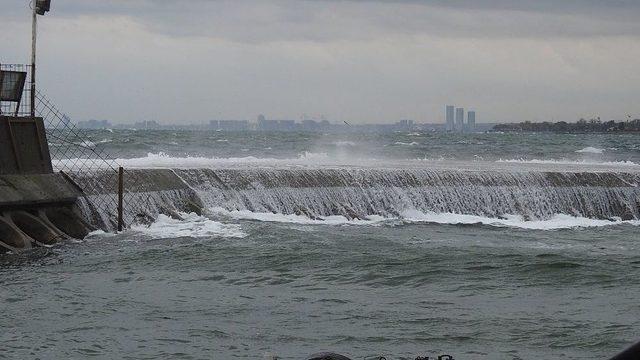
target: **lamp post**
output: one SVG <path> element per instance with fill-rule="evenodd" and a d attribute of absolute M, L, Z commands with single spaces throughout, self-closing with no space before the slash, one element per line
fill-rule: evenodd
<path fill-rule="evenodd" d="M 51 0 L 32 0 L 32 42 L 31 65 L 31 85 L 30 90 L 31 112 L 31 117 L 35 117 L 35 107 L 36 85 L 36 50 L 37 28 L 37 15 L 43 15 L 50 10 L 50 6 Z"/>

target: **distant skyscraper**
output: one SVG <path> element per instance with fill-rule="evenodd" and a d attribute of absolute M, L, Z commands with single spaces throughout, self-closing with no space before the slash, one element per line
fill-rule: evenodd
<path fill-rule="evenodd" d="M 455 118 L 456 122 L 456 131 L 461 132 L 465 131 L 464 130 L 464 108 L 456 108 L 456 114 Z"/>
<path fill-rule="evenodd" d="M 468 120 L 467 122 L 467 126 L 468 132 L 472 133 L 475 132 L 476 114 L 476 112 L 474 111 L 469 111 L 467 115 Z"/>
<path fill-rule="evenodd" d="M 454 123 L 454 106 L 450 105 L 446 105 L 446 130 L 449 131 L 453 131 L 455 126 Z"/>

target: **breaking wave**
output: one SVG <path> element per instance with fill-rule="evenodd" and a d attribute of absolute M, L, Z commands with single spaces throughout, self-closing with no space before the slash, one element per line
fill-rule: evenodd
<path fill-rule="evenodd" d="M 602 149 L 593 147 L 585 147 L 585 148 L 575 151 L 577 153 L 586 153 L 597 154 L 601 154 L 606 150 Z"/>
<path fill-rule="evenodd" d="M 353 147 L 357 145 L 355 142 L 351 141 L 337 141 L 333 143 L 333 144 L 338 147 Z"/>
<path fill-rule="evenodd" d="M 407 146 L 415 146 L 420 144 L 418 142 L 414 142 L 406 143 L 408 142 L 403 142 L 397 141 L 399 142 L 395 142 L 394 145 Z"/>
<path fill-rule="evenodd" d="M 127 168 L 148 169 L 153 169 L 162 168 L 166 169 L 173 168 L 207 168 L 216 167 L 233 164 L 234 165 L 243 164 L 248 166 L 257 164 L 272 165 L 312 165 L 341 164 L 349 161 L 344 158 L 331 157 L 325 153 L 319 153 L 305 152 L 294 158 L 261 158 L 252 156 L 220 158 L 212 157 L 192 156 L 180 157 L 172 156 L 163 152 L 158 153 L 148 153 L 146 157 L 132 158 L 125 158 L 113 159 L 116 163 Z M 55 169 L 63 169 L 72 165 L 82 160 L 84 166 L 106 167 L 107 165 L 102 162 L 96 161 L 86 161 L 90 159 L 70 158 L 68 159 L 53 159 L 52 164 Z"/>
<path fill-rule="evenodd" d="M 298 158 L 297 166 L 291 166 L 291 159 L 268 159 L 279 166 L 266 166 L 265 159 L 249 158 L 234 159 L 176 158 L 164 155 L 146 157 L 144 163 L 137 163 L 140 159 L 131 159 L 129 166 L 171 168 L 129 170 L 159 186 L 147 189 L 154 213 L 149 212 L 149 218 L 162 211 L 194 211 L 189 203 L 205 209 L 211 209 L 214 215 L 234 219 L 317 224 L 372 224 L 387 220 L 463 224 L 479 224 L 547 229 L 571 227 L 586 227 L 631 224 L 640 220 L 640 172 L 629 167 L 601 168 L 591 172 L 582 167 L 561 166 L 554 170 L 524 170 L 525 166 L 484 168 L 475 163 L 466 168 L 440 168 L 435 164 L 405 167 L 383 166 L 372 167 L 354 166 L 305 166 L 317 162 L 315 155 L 304 154 Z M 185 217 L 190 225 L 176 231 L 177 222 L 170 225 L 173 231 L 202 232 L 208 236 L 229 234 L 230 230 L 241 231 L 203 218 Z M 167 231 L 161 225 L 171 223 L 172 219 L 164 217 L 143 231 Z M 88 197 L 115 196 L 101 193 L 88 193 Z M 108 219 L 110 214 L 99 214 L 98 218 Z M 131 219 L 138 214 L 127 214 Z M 79 183 L 87 180 L 76 178 Z"/>
<path fill-rule="evenodd" d="M 572 228 L 577 228 L 600 227 L 627 224 L 629 225 L 640 226 L 640 220 L 632 220 L 624 221 L 620 219 L 595 219 L 568 215 L 566 214 L 556 214 L 545 220 L 526 220 L 523 216 L 517 215 L 504 215 L 500 218 L 493 218 L 471 215 L 448 213 L 426 213 L 418 211 L 405 211 L 403 214 L 403 220 L 410 222 L 425 223 L 448 224 L 455 225 L 468 224 L 466 225 L 478 224 L 502 227 L 510 227 L 537 230 L 552 230 Z"/>
<path fill-rule="evenodd" d="M 274 166 L 353 166 L 380 167 L 412 166 L 421 168 L 432 166 L 443 168 L 463 168 L 469 165 L 469 161 L 448 160 L 443 157 L 435 158 L 393 159 L 381 159 L 373 157 L 356 157 L 348 155 L 332 155 L 321 152 L 302 152 L 297 157 L 281 158 L 246 156 L 242 157 L 229 157 L 175 156 L 162 152 L 148 153 L 145 157 L 113 159 L 115 162 L 126 168 L 151 169 L 165 168 L 195 169 L 218 168 L 228 166 L 251 166 L 255 165 Z M 492 162 L 475 159 L 472 163 L 474 167 L 482 166 L 486 167 L 491 164 L 518 165 L 537 165 L 560 166 L 567 165 L 587 167 L 605 167 L 618 168 L 640 167 L 640 164 L 630 161 L 603 161 L 558 159 L 500 159 Z M 107 166 L 101 162 L 95 161 L 86 161 L 89 159 L 70 158 L 72 159 L 53 159 L 52 162 L 55 169 L 61 169 L 71 167 L 80 161 L 86 166 Z"/>
<path fill-rule="evenodd" d="M 634 162 L 630 161 L 591 161 L 585 160 L 555 159 L 530 159 L 532 160 L 524 159 L 500 159 L 495 162 L 500 163 L 509 163 L 532 164 L 542 164 L 565 165 L 591 165 L 600 166 L 604 165 L 609 166 L 640 166 L 640 165 Z"/>
<path fill-rule="evenodd" d="M 399 221 L 406 224 L 418 224 L 422 223 L 429 224 L 454 225 L 479 225 L 517 228 L 535 230 L 551 230 L 613 226 L 626 224 L 640 227 L 640 220 L 602 219 L 593 219 L 562 214 L 557 214 L 546 220 L 527 220 L 521 215 L 505 215 L 499 218 L 495 218 L 464 214 L 448 213 L 423 212 L 415 210 L 406 210 L 396 218 L 387 218 L 375 215 L 360 219 L 349 219 L 343 216 L 332 216 L 313 218 L 304 215 L 258 212 L 243 210 L 229 211 L 223 208 L 218 207 L 210 209 L 212 215 L 239 220 L 252 220 L 266 222 L 287 223 L 311 225 L 382 225 L 386 223 L 394 225 Z"/>
<path fill-rule="evenodd" d="M 246 210 L 236 210 L 230 211 L 220 207 L 214 207 L 209 210 L 213 215 L 240 220 L 253 220 L 267 222 L 291 223 L 313 225 L 343 225 L 347 224 L 356 225 L 371 225 L 379 223 L 388 219 L 381 216 L 374 215 L 368 216 L 362 219 L 350 219 L 344 216 L 339 215 L 335 215 L 311 218 L 307 216 L 295 214 L 270 213 L 266 212 L 254 212 Z"/>
<path fill-rule="evenodd" d="M 180 213 L 181 219 L 175 219 L 162 214 L 159 215 L 156 221 L 149 225 L 136 225 L 132 226 L 131 230 L 150 236 L 156 239 L 188 237 L 197 238 L 226 237 L 241 238 L 246 236 L 238 224 L 224 224 L 193 213 Z"/>

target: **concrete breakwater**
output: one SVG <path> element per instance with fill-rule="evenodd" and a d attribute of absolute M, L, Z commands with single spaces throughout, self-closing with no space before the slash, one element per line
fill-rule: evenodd
<path fill-rule="evenodd" d="M 411 210 L 426 212 L 465 214 L 499 218 L 506 215 L 518 215 L 526 219 L 547 219 L 557 214 L 561 214 L 598 219 L 640 220 L 640 172 L 487 171 L 399 168 L 295 168 L 247 168 L 209 169 L 148 169 L 128 170 L 124 189 L 132 176 L 146 184 L 142 190 L 126 192 L 125 201 L 145 205 L 124 213 L 125 224 L 152 222 L 160 213 L 179 218 L 179 212 L 205 213 L 209 208 L 219 208 L 229 211 L 245 211 L 302 215 L 314 219 L 335 215 L 356 219 L 374 215 L 386 217 L 401 217 L 404 211 Z M 92 228 L 113 231 L 116 227 L 116 185 L 99 187 L 89 186 L 93 182 L 106 183 L 102 177 L 114 176 L 112 173 L 98 171 L 91 176 L 69 174 L 68 178 L 58 174 L 30 177 L 30 183 L 21 181 L 19 176 L 0 178 L 0 241 L 5 249 L 25 248 L 37 244 L 48 244 L 65 237 L 81 237 Z M 106 208 L 93 206 L 97 202 L 114 204 Z"/>
<path fill-rule="evenodd" d="M 77 198 L 81 194 L 81 190 L 75 187 L 61 174 L 45 174 L 41 175 L 0 175 L 0 252 L 28 249 L 34 246 L 44 246 L 51 245 L 62 239 L 73 238 L 83 238 L 92 228 L 74 208 Z"/>
<path fill-rule="evenodd" d="M 244 211 L 302 215 L 312 218 L 340 215 L 350 219 L 364 218 L 368 216 L 399 217 L 406 209 L 426 212 L 466 214 L 500 218 L 505 215 L 519 215 L 526 219 L 547 219 L 557 214 L 561 214 L 598 219 L 613 219 L 632 220 L 640 218 L 640 173 L 628 172 L 489 171 L 379 168 L 223 168 L 219 169 L 170 169 L 132 170 L 137 177 L 147 179 L 150 186 L 143 195 L 149 200 L 146 214 L 125 214 L 127 222 L 154 217 L 159 213 L 200 212 L 210 208 L 221 208 L 228 211 Z M 89 205 L 82 205 L 85 215 L 100 227 L 109 226 L 109 214 L 91 214 Z M 113 193 L 89 194 L 88 198 L 113 195 Z"/>

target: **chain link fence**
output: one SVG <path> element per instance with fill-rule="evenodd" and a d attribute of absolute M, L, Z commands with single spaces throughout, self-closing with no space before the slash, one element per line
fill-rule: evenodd
<path fill-rule="evenodd" d="M 49 98 L 40 92 L 34 92 L 34 110 L 31 106 L 31 66 L 16 64 L 0 64 L 0 115 L 14 117 L 30 117 L 33 111 L 36 117 L 41 117 L 44 123 L 54 171 L 62 174 L 83 193 L 77 204 L 85 219 L 97 228 L 109 231 L 118 229 L 118 209 L 119 177 L 120 163 L 111 154 L 107 154 L 105 150 L 93 143 L 87 131 L 77 128 L 70 118 L 57 108 Z M 140 223 L 147 223 L 156 218 L 159 213 L 170 213 L 175 210 L 173 203 L 183 201 L 189 202 L 189 194 L 167 192 L 158 185 L 163 180 L 153 181 L 154 173 L 150 171 L 130 170 L 124 169 L 123 203 L 123 218 L 125 226 Z"/>
<path fill-rule="evenodd" d="M 35 109 L 35 116 L 43 118 L 54 171 L 60 172 L 70 181 L 74 183 L 83 195 L 79 200 L 78 205 L 84 216 L 97 228 L 109 231 L 117 229 L 118 221 L 118 185 L 120 165 L 111 156 L 91 142 L 85 130 L 80 129 L 43 94 L 36 91 L 34 95 Z M 0 64 L 0 105 L 0 115 L 15 117 L 28 117 L 32 115 L 31 100 L 31 66 L 19 64 Z M 152 201 L 147 183 L 140 172 L 124 170 L 123 212 L 125 225 L 150 221 L 158 212 L 158 205 Z"/>
<path fill-rule="evenodd" d="M 118 183 L 120 166 L 116 160 L 92 143 L 84 130 L 80 129 L 45 96 L 41 92 L 36 92 L 36 116 L 42 117 L 46 128 L 54 171 L 60 171 L 83 191 L 83 197 L 79 200 L 79 205 L 85 216 L 97 227 L 109 230 L 117 229 L 118 217 Z M 140 172 L 124 170 L 123 209 L 125 225 L 148 222 L 154 217 L 155 206 L 150 199 L 150 192 L 147 185 Z"/>

